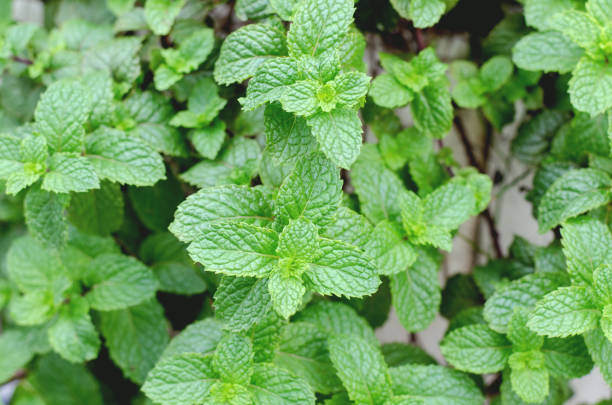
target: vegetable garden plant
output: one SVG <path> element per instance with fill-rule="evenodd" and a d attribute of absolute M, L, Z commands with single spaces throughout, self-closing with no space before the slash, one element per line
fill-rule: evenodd
<path fill-rule="evenodd" d="M 43 25 L 12 21 L 10 1 L 0 0 L 0 383 L 13 382 L 13 405 L 132 404 L 334 405 L 353 404 L 392 405 L 563 404 L 572 394 L 567 381 L 588 374 L 595 365 L 612 385 L 612 242 L 610 204 L 612 197 L 612 1 L 608 0 L 165 0 L 45 0 Z M 513 185 L 501 172 L 489 178 L 486 162 L 497 139 L 507 128 L 517 128 L 508 159 L 522 161 L 535 176 L 527 196 L 541 232 L 555 234 L 552 243 L 539 247 L 517 236 L 507 250 L 499 243 L 495 214 L 489 207 L 494 182 Z M 480 217 L 493 241 L 472 270 L 440 281 L 439 268 L 463 222 Z M 439 364 L 415 342 L 380 344 L 373 331 L 387 320 L 391 307 L 408 333 L 424 331 L 439 313 L 450 321 L 439 347 L 445 361 Z M 448 135 L 461 140 L 470 164 L 462 168 L 444 141 Z M 477 151 L 466 115 L 484 129 L 484 151 Z M 452 39 L 460 38 L 463 52 L 448 52 Z"/>

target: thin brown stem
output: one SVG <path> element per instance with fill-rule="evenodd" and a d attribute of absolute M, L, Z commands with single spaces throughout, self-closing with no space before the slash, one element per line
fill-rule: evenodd
<path fill-rule="evenodd" d="M 27 65 L 29 65 L 28 66 L 33 64 L 33 61 L 29 59 L 14 55 L 12 58 L 13 61 Z"/>
<path fill-rule="evenodd" d="M 457 115 L 454 119 L 454 124 L 456 128 L 468 159 L 471 165 L 477 168 L 482 173 L 486 174 L 486 172 L 478 161 L 474 153 L 473 147 L 471 143 L 461 120 Z M 496 225 L 489 208 L 487 208 L 480 214 L 486 221 L 492 241 L 496 256 L 499 258 L 503 257 L 503 253 L 499 239 L 499 233 L 497 230 Z"/>

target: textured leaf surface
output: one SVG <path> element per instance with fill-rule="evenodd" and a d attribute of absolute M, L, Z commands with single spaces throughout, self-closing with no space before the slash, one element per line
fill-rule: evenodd
<path fill-rule="evenodd" d="M 83 192 L 92 189 L 99 188 L 100 184 L 93 166 L 84 157 L 59 153 L 55 153 L 50 159 L 49 170 L 45 176 L 42 185 L 42 189 L 59 193 L 76 192 Z"/>
<path fill-rule="evenodd" d="M 350 168 L 358 156 L 360 151 L 362 140 L 362 123 L 356 111 L 343 108 L 337 108 L 328 113 L 324 112 L 318 113 L 308 119 L 308 125 L 311 127 L 312 133 L 317 140 L 321 149 L 329 159 L 342 168 Z"/>
<path fill-rule="evenodd" d="M 188 250 L 191 257 L 205 266 L 206 270 L 228 275 L 238 276 L 265 277 L 273 270 L 278 260 L 275 250 L 278 244 L 278 235 L 272 230 L 243 223 L 233 223 L 218 223 L 212 224 L 205 230 L 200 238 L 189 245 Z"/>
<path fill-rule="evenodd" d="M 391 379 L 393 383 L 392 387 L 394 395 L 404 395 L 420 400 L 427 405 L 457 404 L 462 405 L 473 405 L 482 404 L 484 399 L 480 390 L 469 376 L 455 370 L 435 365 L 421 365 L 412 364 L 390 369 Z"/>
<path fill-rule="evenodd" d="M 254 405 L 265 405 L 269 404 L 290 405 L 314 405 L 315 401 L 315 396 L 308 384 L 300 378 L 281 368 L 266 364 L 258 364 L 254 367 L 254 371 L 249 388 L 253 398 Z"/>
<path fill-rule="evenodd" d="M 593 116 L 606 111 L 612 106 L 612 69 L 608 64 L 586 58 L 582 58 L 576 67 L 573 72 L 572 78 L 569 83 L 569 92 L 572 105 L 578 110 L 586 112 Z"/>
<path fill-rule="evenodd" d="M 304 275 L 305 279 L 312 289 L 321 294 L 351 297 L 359 297 L 372 294 L 376 291 L 380 283 L 377 270 L 370 260 L 358 249 L 353 246 L 343 242 L 326 239 L 320 239 L 320 245 L 321 255 L 311 263 L 310 268 Z"/>
<path fill-rule="evenodd" d="M 349 26 L 353 19 L 354 6 L 351 0 L 307 0 L 300 5 L 295 14 L 287 39 L 290 52 L 296 56 L 303 55 L 318 56 L 336 47 L 341 38 L 347 33 Z"/>
<path fill-rule="evenodd" d="M 540 334 L 552 337 L 565 337 L 583 333 L 597 326 L 601 313 L 592 301 L 591 294 L 589 290 L 585 287 L 571 286 L 573 287 L 562 287 L 548 294 L 541 300 L 537 303 L 528 323 L 529 328 Z"/>
<path fill-rule="evenodd" d="M 547 72 L 554 71 L 562 73 L 566 73 L 573 70 L 584 52 L 580 47 L 575 44 L 561 33 L 552 31 L 532 33 L 522 38 L 515 46 L 513 50 L 513 61 L 520 68 L 528 70 L 541 70 Z"/>
<path fill-rule="evenodd" d="M 544 232 L 559 224 L 567 219 L 607 203 L 610 199 L 610 189 L 612 182 L 609 176 L 603 172 L 592 169 L 576 169 L 568 172 L 554 182 L 544 195 L 538 208 L 538 220 L 540 232 Z"/>
<path fill-rule="evenodd" d="M 174 222 L 169 226 L 170 231 L 176 235 L 179 240 L 186 242 L 190 242 L 201 237 L 202 233 L 212 223 L 237 222 L 251 223 L 260 226 L 272 223 L 272 209 L 269 205 L 261 189 L 229 185 L 199 190 L 196 194 L 190 196 L 180 204 L 176 212 Z"/>
<path fill-rule="evenodd" d="M 612 235 L 608 227 L 596 219 L 586 217 L 572 220 L 563 225 L 561 230 L 562 238 L 563 252 L 566 258 L 568 270 L 574 282 L 582 284 L 591 283 L 595 269 L 612 261 Z"/>
<path fill-rule="evenodd" d="M 397 312 L 401 324 L 409 331 L 417 331 L 425 329 L 433 320 L 439 309 L 441 298 L 440 287 L 438 277 L 438 270 L 439 264 L 435 257 L 423 250 L 418 250 L 418 255 L 416 261 L 413 265 L 399 273 L 391 276 L 391 289 L 393 305 Z"/>
<path fill-rule="evenodd" d="M 167 329 L 168 325 L 161 305 L 153 299 L 142 304 L 119 310 L 100 313 L 100 327 L 113 362 L 119 366 L 126 377 L 139 384 L 143 383 L 147 375 L 160 357 L 168 342 L 169 338 Z"/>
<path fill-rule="evenodd" d="M 144 9 L 145 18 L 152 31 L 157 35 L 164 35 L 168 34 L 174 22 L 174 20 L 177 16 L 185 3 L 185 0 L 179 0 L 175 1 L 171 0 L 147 0 Z"/>
<path fill-rule="evenodd" d="M 260 279 L 240 277 L 223 277 L 220 284 L 215 293 L 214 301 L 216 317 L 223 321 L 227 328 L 233 331 L 239 331 L 247 329 L 260 320 L 268 310 L 270 305 L 270 299 L 266 279 Z"/>
<path fill-rule="evenodd" d="M 457 369 L 474 373 L 488 373 L 500 371 L 504 368 L 509 357 L 512 352 L 512 346 L 511 342 L 507 340 L 505 336 L 491 330 L 488 326 L 480 324 L 466 326 L 452 331 L 444 338 L 441 344 L 441 349 L 445 359 Z"/>
<path fill-rule="evenodd" d="M 330 222 L 333 214 L 339 206 L 341 198 L 341 181 L 338 169 L 320 154 L 312 154 L 300 159 L 291 173 L 285 180 L 278 191 L 275 214 L 285 223 L 290 219 L 305 218 L 317 225 L 323 226 Z"/>
<path fill-rule="evenodd" d="M 58 318 L 48 331 L 51 347 L 65 359 L 72 362 L 79 363 L 94 359 L 98 355 L 98 351 L 100 346 L 100 339 L 89 314 L 89 307 L 86 301 L 79 299 L 71 302 L 60 310 Z"/>
<path fill-rule="evenodd" d="M 213 384 L 217 381 L 218 377 L 212 366 L 212 356 L 206 356 L 196 353 L 185 353 L 161 360 L 149 374 L 142 388 L 143 392 L 153 401 L 171 405 L 183 405 L 181 404 L 203 402 L 208 395 Z"/>
<path fill-rule="evenodd" d="M 569 283 L 568 277 L 562 273 L 537 273 L 535 274 L 527 275 L 510 283 L 506 286 L 498 290 L 485 302 L 484 311 L 484 316 L 491 328 L 496 331 L 502 333 L 507 332 L 507 328 L 515 308 L 520 307 L 533 307 L 537 301 L 556 289 Z"/>
<path fill-rule="evenodd" d="M 340 388 L 341 384 L 336 375 L 331 362 L 327 345 L 327 334 L 320 330 L 317 326 L 302 322 L 289 324 L 283 328 L 278 349 L 274 358 L 275 364 L 305 379 L 317 393 L 330 393 Z"/>
<path fill-rule="evenodd" d="M 97 257 L 89 264 L 87 281 L 91 288 L 87 295 L 92 308 L 104 311 L 120 309 L 141 303 L 154 295 L 158 285 L 157 281 L 149 268 L 134 258 L 117 254 L 105 254 Z"/>
<path fill-rule="evenodd" d="M 344 386 L 348 392 L 350 399 L 360 404 L 373 404 L 382 403 L 391 396 L 389 371 L 378 348 L 360 338 L 338 335 L 330 337 L 329 342 L 330 357 Z"/>
<path fill-rule="evenodd" d="M 86 89 L 80 82 L 72 80 L 54 82 L 41 97 L 35 112 L 36 124 L 40 132 L 47 140 L 47 144 L 51 152 L 81 152 L 83 145 L 84 130 L 83 125 L 86 121 L 90 112 L 91 102 Z"/>
<path fill-rule="evenodd" d="M 151 148 L 142 142 L 130 137 L 120 131 L 108 129 L 101 129 L 88 136 L 86 143 L 86 156 L 94 167 L 99 177 L 108 179 L 112 181 L 140 186 L 149 186 L 165 177 L 165 169 L 161 157 Z"/>

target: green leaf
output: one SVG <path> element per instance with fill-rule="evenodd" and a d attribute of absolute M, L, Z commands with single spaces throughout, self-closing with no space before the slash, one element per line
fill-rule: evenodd
<path fill-rule="evenodd" d="M 606 173 L 593 169 L 576 169 L 568 172 L 554 182 L 544 195 L 538 208 L 538 219 L 539 229 L 542 233 L 550 229 L 568 219 L 605 204 L 609 202 L 611 197 L 610 192 L 612 181 Z"/>
<path fill-rule="evenodd" d="M 574 286 L 570 287 L 562 287 L 548 294 L 541 300 L 536 305 L 530 317 L 528 324 L 529 328 L 540 334 L 552 337 L 565 337 L 583 333 L 593 328 L 597 327 L 601 314 L 592 300 L 590 291 L 585 287 Z"/>
<path fill-rule="evenodd" d="M 114 89 L 120 94 L 125 94 L 131 85 L 141 73 L 141 66 L 138 54 L 141 47 L 142 38 L 134 36 L 116 38 L 108 41 L 103 41 L 92 47 L 91 47 L 83 57 L 84 70 L 89 71 L 105 71 L 116 81 L 119 86 Z"/>
<path fill-rule="evenodd" d="M 565 273 L 549 272 L 530 274 L 513 281 L 495 291 L 493 295 L 486 300 L 484 308 L 484 317 L 492 329 L 501 333 L 506 333 L 511 318 L 516 307 L 522 307 L 531 308 L 542 298 L 547 294 L 555 290 L 559 287 L 569 285 L 569 280 Z"/>
<path fill-rule="evenodd" d="M 333 162 L 337 165 L 343 168 L 350 168 L 359 155 L 362 141 L 362 123 L 356 111 L 351 110 L 344 108 L 336 108 L 329 112 L 320 112 L 308 118 L 308 123 L 314 136 L 318 141 L 321 151 Z"/>
<path fill-rule="evenodd" d="M 238 100 L 243 106 L 243 110 L 249 111 L 254 109 L 265 103 L 279 100 L 287 87 L 295 82 L 298 78 L 298 68 L 297 63 L 294 58 L 280 57 L 274 57 L 266 60 L 258 67 L 254 77 L 250 81 L 247 90 L 247 96 Z"/>
<path fill-rule="evenodd" d="M 279 258 L 275 253 L 278 243 L 278 234 L 272 230 L 244 223 L 229 223 L 212 223 L 204 230 L 200 238 L 189 245 L 188 250 L 191 257 L 205 266 L 206 270 L 232 276 L 266 277 L 273 271 Z"/>
<path fill-rule="evenodd" d="M 144 383 L 146 376 L 160 357 L 169 341 L 168 330 L 168 324 L 164 316 L 163 307 L 155 300 L 150 300 L 138 305 L 124 309 L 100 313 L 100 329 L 109 351 L 110 356 L 114 363 L 119 366 L 126 377 L 138 384 Z"/>
<path fill-rule="evenodd" d="M 325 239 L 320 239 L 320 245 L 321 255 L 310 263 L 310 267 L 303 276 L 306 283 L 315 291 L 323 295 L 332 295 L 350 297 L 359 297 L 372 294 L 376 291 L 380 283 L 377 270 L 367 257 L 357 248 L 344 242 Z"/>
<path fill-rule="evenodd" d="M 392 388 L 395 395 L 405 395 L 410 398 L 421 399 L 423 404 L 439 404 L 478 405 L 483 403 L 484 399 L 480 390 L 474 381 L 466 374 L 442 366 L 409 364 L 404 366 L 392 368 L 390 370 L 391 379 L 393 383 Z"/>
<path fill-rule="evenodd" d="M 199 187 L 211 187 L 224 184 L 246 184 L 250 183 L 251 179 L 256 176 L 259 169 L 258 165 L 261 157 L 261 149 L 259 144 L 256 140 L 243 137 L 234 137 L 229 140 L 226 146 L 215 161 L 210 161 L 204 160 L 194 166 L 180 176 L 184 180 Z"/>
<path fill-rule="evenodd" d="M 600 24 L 603 25 L 607 24 L 612 18 L 612 13 L 610 8 L 610 4 L 608 0 L 589 0 L 586 5 L 587 10 L 591 16 L 595 17 Z"/>
<path fill-rule="evenodd" d="M 148 25 L 156 35 L 165 35 L 169 33 L 175 19 L 187 0 L 179 0 L 175 1 L 171 0 L 147 0 L 144 7 L 145 17 Z"/>
<path fill-rule="evenodd" d="M 593 277 L 593 273 L 598 267 L 612 262 L 612 235 L 607 226 L 594 218 L 583 217 L 572 220 L 566 222 L 561 229 L 563 250 L 567 262 L 568 272 L 572 277 L 574 283 L 585 284 L 591 284 Z"/>
<path fill-rule="evenodd" d="M 223 328 L 224 325 L 219 321 L 212 318 L 208 318 L 203 320 L 195 322 L 189 325 L 180 333 L 170 341 L 163 353 L 160 361 L 162 361 L 184 353 L 199 353 L 203 355 L 212 354 L 220 341 L 224 335 Z"/>
<path fill-rule="evenodd" d="M 467 186 L 454 182 L 438 188 L 433 192 L 429 194 L 422 200 L 412 192 L 404 194 L 401 213 L 403 226 L 412 242 L 420 244 L 429 244 L 450 251 L 452 247 L 451 231 L 457 228 L 470 217 L 475 210 L 475 200 L 474 193 Z"/>
<path fill-rule="evenodd" d="M 161 94 L 148 91 L 140 93 L 135 93 L 131 95 L 125 100 L 124 104 L 129 113 L 131 118 L 135 121 L 135 127 L 128 129 L 128 134 L 137 136 L 157 151 L 174 156 L 187 156 L 187 146 L 184 137 L 177 129 L 170 126 L 169 121 L 175 112 L 174 108 L 166 98 Z"/>
<path fill-rule="evenodd" d="M 266 150 L 277 163 L 290 162 L 295 162 L 303 156 L 308 154 L 317 150 L 317 145 L 314 138 L 311 134 L 305 119 L 283 111 L 279 104 L 275 103 L 266 107 L 265 114 L 265 122 Z"/>
<path fill-rule="evenodd" d="M 82 403 L 83 398 L 87 398 L 88 403 L 95 405 L 102 405 L 104 403 L 98 382 L 90 372 L 84 365 L 80 365 L 72 364 L 55 355 L 47 355 L 39 360 L 32 374 L 28 376 L 27 382 L 44 398 L 44 403 L 52 404 L 77 405 Z"/>
<path fill-rule="evenodd" d="M 56 251 L 45 247 L 41 242 L 30 236 L 24 236 L 14 240 L 6 255 L 6 268 L 10 281 L 16 285 L 20 291 L 25 293 L 48 289 L 54 287 L 65 286 L 71 284 L 67 277 L 67 271 L 63 265 L 59 255 Z"/>
<path fill-rule="evenodd" d="M 379 106 L 392 109 L 405 106 L 412 101 L 415 96 L 412 90 L 398 82 L 394 76 L 388 73 L 383 73 L 375 78 L 372 83 L 369 93 L 375 103 Z"/>
<path fill-rule="evenodd" d="M 54 296 L 53 292 L 49 290 L 39 290 L 23 295 L 15 296 L 10 302 L 9 309 L 10 317 L 19 325 L 41 325 L 52 318 L 57 309 L 57 296 Z"/>
<path fill-rule="evenodd" d="M 18 370 L 26 365 L 34 355 L 34 354 L 29 345 L 25 344 L 25 339 L 27 336 L 25 327 L 24 329 L 19 328 L 17 329 L 8 329 L 3 331 L 2 335 L 0 335 L 0 382 L 4 383 L 12 377 Z"/>
<path fill-rule="evenodd" d="M 327 345 L 327 334 L 320 330 L 317 326 L 303 322 L 287 324 L 283 329 L 278 347 L 273 362 L 279 366 L 306 380 L 314 391 L 326 394 L 336 391 L 341 387 L 341 383 L 336 375 L 330 360 Z"/>
<path fill-rule="evenodd" d="M 188 110 L 184 111 L 180 111 L 171 119 L 170 124 L 174 126 L 180 126 L 190 128 L 197 128 L 208 124 L 214 120 L 228 101 L 218 96 L 218 87 L 211 78 L 206 77 L 198 80 L 194 85 L 188 99 Z"/>
<path fill-rule="evenodd" d="M 178 239 L 184 242 L 190 242 L 201 237 L 203 232 L 210 224 L 217 223 L 240 222 L 249 223 L 259 226 L 270 225 L 273 219 L 272 210 L 262 189 L 230 185 L 211 188 L 203 189 L 191 195 L 178 206 L 174 221 L 170 224 L 169 229 Z"/>
<path fill-rule="evenodd" d="M 307 55 L 316 57 L 335 49 L 348 30 L 349 26 L 353 20 L 354 4 L 351 0 L 307 0 L 300 4 L 293 18 L 293 22 L 287 37 L 289 51 L 294 56 Z"/>
<path fill-rule="evenodd" d="M 543 354 L 537 351 L 529 352 L 517 352 L 512 354 L 509 359 L 509 364 L 511 369 L 510 376 L 512 388 L 525 402 L 532 403 L 539 403 L 543 401 L 549 393 L 549 374 L 545 367 Z"/>
<path fill-rule="evenodd" d="M 213 356 L 213 366 L 220 376 L 220 379 L 224 382 L 244 385 L 249 383 L 253 372 L 253 350 L 251 341 L 242 335 L 231 333 L 221 339 Z"/>
<path fill-rule="evenodd" d="M 208 159 L 215 159 L 222 146 L 226 136 L 226 131 L 225 123 L 219 119 L 215 119 L 209 126 L 191 131 L 189 135 L 190 140 L 198 153 L 202 156 Z"/>
<path fill-rule="evenodd" d="M 83 126 L 88 119 L 91 109 L 91 102 L 87 90 L 80 82 L 66 79 L 58 81 L 49 86 L 38 102 L 35 112 L 36 128 L 47 140 L 47 144 L 51 153 L 56 152 L 81 152 L 83 147 L 84 130 Z"/>
<path fill-rule="evenodd" d="M 584 53 L 582 49 L 561 33 L 554 31 L 547 31 L 545 32 L 535 32 L 527 35 L 520 40 L 513 48 L 513 60 L 516 65 L 522 69 L 549 72 L 554 72 L 567 73 L 573 70 L 576 66 Z"/>
<path fill-rule="evenodd" d="M 432 364 L 436 364 L 436 361 L 424 350 L 417 346 L 411 344 L 399 343 L 386 343 L 381 346 L 381 349 L 386 363 L 391 367 L 396 367 L 407 364 L 421 364 L 425 365 Z"/>
<path fill-rule="evenodd" d="M 207 398 L 213 385 L 218 379 L 218 374 L 214 371 L 212 355 L 205 356 L 197 353 L 183 353 L 161 360 L 148 375 L 142 390 L 149 398 L 155 402 L 171 405 L 179 405 L 202 402 Z"/>
<path fill-rule="evenodd" d="M 417 256 L 412 245 L 402 239 L 402 236 L 398 229 L 391 223 L 387 221 L 381 221 L 373 230 L 367 243 L 363 249 L 375 260 L 380 274 L 391 275 L 399 273 L 407 269 L 416 260 Z"/>
<path fill-rule="evenodd" d="M 331 360 L 351 400 L 360 404 L 373 404 L 384 403 L 392 394 L 390 388 L 390 376 L 382 355 L 377 347 L 360 338 L 338 335 L 329 337 L 329 350 Z"/>
<path fill-rule="evenodd" d="M 550 21 L 551 28 L 555 30 L 560 31 L 578 45 L 583 48 L 588 49 L 597 45 L 601 32 L 601 28 L 595 19 L 587 13 L 576 10 L 566 10 L 556 14 Z"/>
<path fill-rule="evenodd" d="M 31 235 L 47 244 L 58 247 L 64 245 L 67 237 L 67 222 L 64 213 L 70 199 L 69 194 L 58 194 L 36 189 L 30 189 L 25 198 L 24 203 L 24 214 L 26 224 Z"/>
<path fill-rule="evenodd" d="M 374 345 L 378 345 L 378 340 L 371 328 L 364 319 L 357 314 L 354 309 L 343 303 L 326 301 L 320 301 L 310 305 L 305 309 L 296 315 L 295 321 L 304 322 L 316 325 L 327 336 L 334 334 L 359 337 Z"/>
<path fill-rule="evenodd" d="M 48 330 L 50 344 L 52 348 L 64 358 L 69 361 L 79 363 L 91 360 L 97 357 L 100 344 L 100 339 L 89 315 L 89 306 L 85 300 L 79 298 L 63 306 L 56 321 Z"/>
<path fill-rule="evenodd" d="M 145 227 L 153 231 L 165 231 L 172 220 L 174 211 L 183 198 L 183 191 L 178 181 L 171 177 L 166 180 L 157 182 L 153 187 L 128 187 L 128 193 L 129 199 L 137 217 Z"/>
<path fill-rule="evenodd" d="M 585 57 L 580 59 L 580 61 L 574 70 L 572 77 L 569 83 L 569 91 L 571 103 L 577 110 L 589 113 L 592 117 L 606 111 L 612 107 L 612 69 L 608 64 Z"/>
<path fill-rule="evenodd" d="M 116 254 L 103 254 L 91 261 L 87 271 L 87 284 L 92 287 L 86 296 L 92 308 L 102 311 L 121 309 L 138 304 L 153 297 L 158 286 L 157 282 L 151 270 L 133 257 Z"/>
<path fill-rule="evenodd" d="M 439 265 L 438 259 L 429 252 L 419 249 L 417 258 L 414 264 L 401 272 L 390 276 L 392 301 L 401 324 L 407 331 L 419 331 L 425 329 L 434 319 L 439 309 L 441 298 L 440 287 L 437 273 Z"/>
<path fill-rule="evenodd" d="M 371 161 L 364 152 L 360 157 L 355 163 L 351 171 L 351 177 L 352 183 L 359 198 L 361 211 L 371 222 L 377 223 L 383 220 L 388 220 L 395 223 L 400 217 L 402 196 L 405 194 L 405 188 L 402 182 L 395 173 L 385 168 L 381 161 Z"/>
<path fill-rule="evenodd" d="M 105 178 L 115 182 L 141 186 L 149 186 L 165 178 L 165 169 L 162 159 L 151 147 L 132 137 L 128 137 L 124 132 L 106 128 L 102 128 L 86 137 L 86 156 L 93 166 L 100 178 Z"/>
<path fill-rule="evenodd" d="M 370 82 L 370 78 L 366 74 L 357 72 L 348 72 L 337 75 L 333 82 L 335 88 L 337 104 L 348 108 L 352 108 L 358 105 L 363 99 L 368 92 Z"/>
<path fill-rule="evenodd" d="M 177 72 L 165 64 L 161 64 L 155 69 L 154 74 L 154 79 L 155 89 L 159 91 L 163 91 L 168 89 L 176 83 L 182 79 L 183 75 Z"/>
<path fill-rule="evenodd" d="M 292 275 L 285 275 L 280 272 L 276 272 L 271 275 L 268 283 L 268 287 L 273 307 L 276 312 L 284 318 L 287 319 L 297 312 L 302 303 L 302 299 L 306 291 L 306 289 L 300 277 Z"/>
<path fill-rule="evenodd" d="M 372 226 L 365 217 L 348 208 L 341 206 L 336 213 L 336 216 L 334 221 L 326 227 L 322 235 L 330 239 L 339 240 L 349 243 L 360 248 L 364 248 L 370 237 L 373 228 Z"/>
<path fill-rule="evenodd" d="M 593 287 L 594 295 L 598 302 L 606 304 L 610 303 L 612 300 L 612 269 L 608 263 L 602 267 L 597 268 L 594 273 L 593 276 L 594 283 Z"/>
<path fill-rule="evenodd" d="M 100 235 L 107 235 L 118 230 L 123 221 L 124 209 L 124 205 L 123 196 L 119 185 L 105 181 L 100 184 L 100 189 L 92 190 L 86 193 L 77 193 L 72 195 L 68 212 L 68 217 L 71 223 L 81 230 L 88 233 Z"/>
<path fill-rule="evenodd" d="M 295 220 L 290 220 L 279 236 L 279 243 L 277 249 L 277 253 L 282 257 L 303 259 L 307 261 L 314 258 L 318 255 L 318 229 L 313 223 L 307 220 L 299 218 Z"/>
<path fill-rule="evenodd" d="M 204 292 L 208 287 L 207 283 L 203 280 L 201 269 L 195 266 L 185 250 L 185 246 L 172 235 L 167 233 L 158 233 L 147 238 L 141 246 L 140 253 L 141 259 L 150 266 L 159 282 L 159 290 L 175 294 L 186 295 L 194 295 Z"/>
<path fill-rule="evenodd" d="M 260 18 L 267 15 L 271 13 L 269 1 L 267 0 L 237 0 L 235 8 L 235 12 L 239 19 L 245 20 Z"/>
<path fill-rule="evenodd" d="M 608 384 L 612 384 L 612 343 L 605 336 L 601 329 L 597 328 L 585 333 L 584 337 L 585 343 L 588 349 L 589 353 L 595 364 L 599 369 L 605 380 Z"/>
<path fill-rule="evenodd" d="M 520 351 L 524 351 L 537 350 L 541 348 L 544 342 L 544 338 L 538 335 L 527 327 L 527 323 L 529 318 L 530 310 L 525 307 L 515 307 L 512 317 L 508 326 L 507 338 L 513 343 L 513 349 L 515 352 Z"/>
<path fill-rule="evenodd" d="M 512 154 L 522 161 L 528 164 L 538 164 L 546 155 L 550 147 L 550 141 L 554 136 L 565 121 L 566 117 L 563 113 L 557 111 L 547 110 L 537 115 L 519 127 L 518 135 L 513 140 L 511 146 Z"/>
<path fill-rule="evenodd" d="M 270 298 L 268 292 L 267 280 L 243 277 L 223 277 L 215 293 L 214 298 L 215 314 L 217 318 L 223 321 L 226 328 L 232 331 L 237 332 L 248 329 L 263 318 L 270 308 Z"/>
<path fill-rule="evenodd" d="M 436 138 L 442 138 L 449 132 L 452 126 L 453 114 L 453 109 L 451 101 L 451 96 L 447 84 L 445 80 L 439 80 L 424 88 L 422 92 L 416 94 L 410 105 L 416 127 L 422 132 Z"/>
<path fill-rule="evenodd" d="M 196 30 L 180 42 L 178 49 L 170 48 L 161 50 L 161 54 L 170 69 L 183 74 L 191 72 L 197 69 L 199 65 L 204 62 L 212 50 L 215 43 L 214 32 L 212 29 L 205 27 Z"/>
<path fill-rule="evenodd" d="M 414 26 L 418 28 L 426 28 L 432 26 L 439 21 L 446 9 L 446 3 L 442 0 L 412 0 L 410 4 L 410 17 L 413 21 Z"/>
<path fill-rule="evenodd" d="M 277 196 L 275 214 L 282 223 L 286 224 L 291 219 L 304 218 L 319 226 L 324 226 L 330 222 L 341 201 L 341 190 L 342 184 L 338 169 L 328 160 L 318 153 L 302 157 L 288 177 L 282 183 Z"/>
<path fill-rule="evenodd" d="M 475 324 L 456 329 L 447 334 L 443 340 L 440 347 L 445 359 L 456 368 L 460 370 L 479 374 L 496 372 L 502 370 L 505 366 L 508 359 L 512 352 L 512 343 L 504 336 L 490 329 L 487 325 Z"/>
<path fill-rule="evenodd" d="M 592 369 L 593 363 L 584 342 L 583 337 L 577 336 L 566 338 L 546 338 L 543 346 L 540 350 L 544 355 L 547 370 L 554 376 L 565 378 L 577 378 L 588 374 Z"/>
<path fill-rule="evenodd" d="M 535 28 L 541 31 L 551 29 L 551 22 L 555 15 L 565 10 L 569 10 L 576 7 L 575 3 L 571 0 L 525 0 L 525 17 L 527 25 Z"/>
<path fill-rule="evenodd" d="M 511 78 L 514 68 L 510 59 L 505 56 L 495 56 L 483 64 L 480 71 L 480 78 L 484 86 L 490 91 L 497 91 Z"/>
<path fill-rule="evenodd" d="M 280 99 L 283 109 L 288 112 L 293 113 L 298 116 L 308 117 L 316 113 L 319 108 L 319 100 L 317 96 L 321 85 L 317 82 L 313 80 L 301 80 L 287 86 Z"/>
<path fill-rule="evenodd" d="M 253 399 L 254 405 L 266 405 L 270 404 L 287 405 L 314 405 L 315 401 L 314 393 L 306 382 L 281 368 L 267 364 L 259 364 L 255 365 L 251 383 L 248 387 Z"/>
<path fill-rule="evenodd" d="M 77 192 L 77 193 L 86 191 L 90 189 L 95 189 L 101 187 L 94 168 L 88 160 L 81 156 L 62 153 L 57 153 L 51 156 L 48 171 L 44 178 L 42 185 L 42 189 L 49 191 L 60 193 Z"/>

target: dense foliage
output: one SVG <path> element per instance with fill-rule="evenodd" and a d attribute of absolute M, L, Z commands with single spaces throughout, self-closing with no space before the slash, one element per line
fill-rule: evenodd
<path fill-rule="evenodd" d="M 151 404 L 324 405 L 479 405 L 562 404 L 572 395 L 567 381 L 588 374 L 595 365 L 612 385 L 612 235 L 611 231 L 612 171 L 612 0 L 577 0 L 57 0 L 45 1 L 43 26 L 11 20 L 11 1 L 0 0 L 0 384 L 11 380 L 16 386 L 11 405 Z M 528 194 L 541 233 L 555 234 L 549 246 L 536 246 L 517 236 L 505 254 L 490 204 L 493 189 L 500 194 L 519 181 L 496 172 L 495 189 L 486 165 L 497 136 L 518 127 L 511 145 L 512 156 L 535 174 Z M 480 246 L 480 265 L 440 282 L 439 269 L 461 226 L 471 218 L 480 218 L 491 234 L 490 247 Z M 446 365 L 439 364 L 415 342 L 379 343 L 373 331 L 388 319 L 391 307 L 408 333 L 424 331 L 439 314 L 451 321 L 440 346 Z M 471 167 L 461 167 L 443 140 L 450 132 L 463 143 Z M 474 127 L 484 129 L 484 150 L 472 145 Z M 455 40 L 463 50 L 448 51 Z"/>

